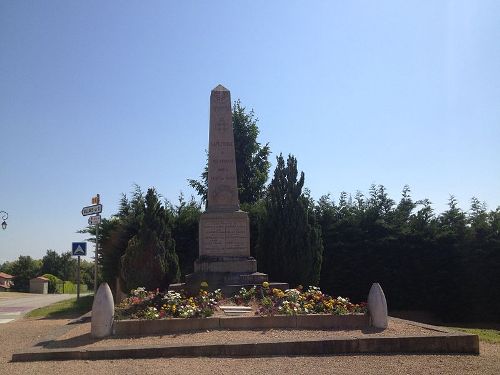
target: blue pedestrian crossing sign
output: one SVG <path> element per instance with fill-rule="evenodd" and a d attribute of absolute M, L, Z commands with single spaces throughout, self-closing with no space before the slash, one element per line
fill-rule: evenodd
<path fill-rule="evenodd" d="M 87 243 L 85 242 L 73 242 L 72 245 L 72 255 L 75 256 L 86 256 L 87 250 Z"/>

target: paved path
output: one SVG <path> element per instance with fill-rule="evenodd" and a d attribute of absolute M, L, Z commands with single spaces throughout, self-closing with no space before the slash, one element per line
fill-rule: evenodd
<path fill-rule="evenodd" d="M 0 293 L 0 324 L 4 323 L 8 323 L 17 319 L 23 316 L 27 313 L 37 308 L 42 307 L 61 301 L 77 297 L 75 294 L 52 294 L 42 295 L 44 294 L 14 293 L 10 296 L 6 293 Z"/>

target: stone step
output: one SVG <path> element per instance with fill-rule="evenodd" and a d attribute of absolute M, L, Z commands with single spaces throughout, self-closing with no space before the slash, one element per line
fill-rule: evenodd
<path fill-rule="evenodd" d="M 252 312 L 252 308 L 247 306 L 219 306 L 220 309 L 227 315 L 233 316 L 244 315 Z"/>
<path fill-rule="evenodd" d="M 224 312 L 225 315 L 230 316 L 246 316 L 250 314 L 250 312 Z"/>
<path fill-rule="evenodd" d="M 241 306 L 227 305 L 225 306 L 220 306 L 221 309 L 226 310 L 236 310 L 247 311 L 251 311 L 252 309 L 251 307 L 247 306 Z"/>

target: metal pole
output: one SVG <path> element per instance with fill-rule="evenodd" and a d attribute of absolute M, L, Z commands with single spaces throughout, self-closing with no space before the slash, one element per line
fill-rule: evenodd
<path fill-rule="evenodd" d="M 78 266 L 77 283 L 77 301 L 79 300 L 80 296 L 80 256 L 78 256 Z"/>
<path fill-rule="evenodd" d="M 94 296 L 97 292 L 97 285 L 98 265 L 98 232 L 99 224 L 96 224 L 96 230 L 95 249 L 95 258 L 94 277 Z"/>

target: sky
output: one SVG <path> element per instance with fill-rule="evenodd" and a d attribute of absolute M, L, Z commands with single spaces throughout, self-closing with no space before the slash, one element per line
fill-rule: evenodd
<path fill-rule="evenodd" d="M 249 110 L 253 109 L 259 120 L 260 143 L 270 143 L 273 173 L 277 154 L 293 154 L 305 176 L 305 184 L 315 199 L 329 193 L 335 200 L 342 191 L 368 193 L 371 184 L 384 184 L 391 198 L 398 201 L 405 184 L 410 186 L 414 200 L 428 198 L 437 213 L 444 211 L 452 193 L 466 212 L 474 195 L 494 210 L 500 205 L 500 1 L 487 1 L 217 1 L 147 1 L 0 1 L 0 210 L 8 212 L 7 229 L 0 232 L 0 263 L 23 255 L 41 259 L 49 248 L 61 253 L 71 250 L 71 242 L 86 239 L 75 232 L 87 225 L 80 209 L 91 204 L 91 196 L 100 193 L 104 218 L 116 213 L 121 194 L 131 192 L 135 183 L 145 190 L 153 186 L 165 198 L 175 203 L 181 191 L 187 198 L 194 193 L 186 179 L 200 177 L 208 144 L 209 98 L 211 90 L 221 83 Z"/>

